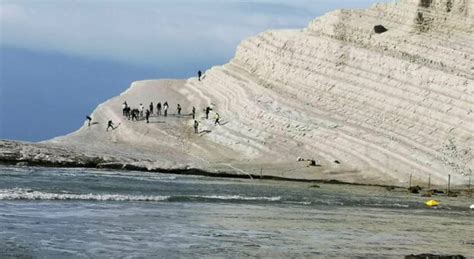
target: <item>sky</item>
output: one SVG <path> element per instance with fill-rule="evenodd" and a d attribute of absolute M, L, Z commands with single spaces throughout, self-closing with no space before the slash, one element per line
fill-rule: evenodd
<path fill-rule="evenodd" d="M 62 0 L 0 0 L 0 139 L 11 139 L 37 142 L 76 131 L 84 122 L 85 116 L 91 113 L 98 104 L 122 92 L 129 87 L 130 83 L 137 80 L 167 78 L 186 78 L 195 75 L 196 71 L 227 63 L 234 55 L 237 45 L 246 38 L 270 29 L 297 29 L 306 27 L 309 22 L 329 11 L 342 8 L 367 8 L 377 0 L 266 0 L 250 1 L 228 0 Z"/>

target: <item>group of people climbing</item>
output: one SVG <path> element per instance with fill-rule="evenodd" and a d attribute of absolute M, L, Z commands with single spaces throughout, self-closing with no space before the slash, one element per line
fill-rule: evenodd
<path fill-rule="evenodd" d="M 138 108 L 134 108 L 130 107 L 126 101 L 122 104 L 122 112 L 124 117 L 131 121 L 135 120 L 136 121 L 145 119 L 148 124 L 151 115 L 152 117 L 155 113 L 155 106 L 152 101 L 149 106 L 146 110 L 141 102 Z M 162 116 L 167 117 L 168 115 L 169 105 L 167 101 L 163 102 L 165 103 L 158 102 L 156 106 L 156 116 Z M 196 109 L 193 105 L 192 110 L 192 117 L 194 121 L 193 125 L 195 134 L 199 133 L 199 122 L 196 118 Z M 110 129 L 115 130 L 119 125 L 115 125 L 112 120 L 109 120 L 107 125 L 106 132 Z M 209 119 L 209 115 L 212 108 L 208 105 L 204 110 L 206 117 L 204 118 Z M 220 125 L 220 115 L 216 111 L 214 125 Z M 181 117 L 182 108 L 180 104 L 177 104 L 177 115 Z M 199 69 L 198 74 L 198 79 L 200 82 L 204 75 Z M 90 116 L 85 116 L 88 122 L 88 125 L 90 128 L 92 119 Z"/>
<path fill-rule="evenodd" d="M 199 123 L 195 118 L 195 107 L 193 107 L 193 111 L 192 113 L 194 121 L 194 123 L 193 125 L 195 134 L 198 134 L 199 132 Z M 220 117 L 219 113 L 216 113 L 215 116 L 215 121 L 214 125 L 221 125 L 220 122 Z M 206 119 L 210 118 L 209 117 L 209 111 L 212 110 L 210 107 L 206 107 L 205 111 L 206 113 Z"/>
<path fill-rule="evenodd" d="M 150 116 L 154 115 L 155 107 L 152 101 L 149 105 L 149 108 L 145 110 L 143 104 L 140 104 L 138 108 L 133 109 L 128 105 L 126 101 L 122 104 L 123 116 L 130 120 L 139 121 L 137 120 L 145 119 L 148 124 Z M 169 105 L 167 101 L 163 102 L 165 103 L 158 102 L 156 106 L 156 116 L 162 116 L 167 117 L 168 115 Z M 191 114 L 194 121 L 193 125 L 195 133 L 199 133 L 199 122 L 196 118 L 196 109 L 193 105 Z M 206 117 L 204 118 L 209 119 L 209 114 L 213 109 L 209 106 L 204 109 Z M 220 125 L 220 117 L 219 113 L 215 113 L 215 118 L 214 125 Z M 177 104 L 176 113 L 179 117 L 181 114 L 182 108 L 180 104 Z M 109 126 L 113 129 L 113 126 Z M 107 130 L 110 128 L 108 126 Z"/>
<path fill-rule="evenodd" d="M 150 103 L 149 108 L 145 110 L 145 109 L 142 103 L 141 102 L 138 108 L 133 108 L 133 109 L 129 106 L 128 105 L 126 101 L 122 104 L 123 114 L 124 118 L 125 117 L 129 120 L 134 120 L 136 121 L 140 120 L 145 119 L 148 124 L 150 116 L 154 115 L 154 106 L 153 102 Z M 169 105 L 166 101 L 162 104 L 160 101 L 156 106 L 156 116 L 159 116 L 164 115 L 166 118 L 168 114 Z M 181 108 L 180 104 L 177 105 L 177 110 L 179 116 L 181 113 Z"/>

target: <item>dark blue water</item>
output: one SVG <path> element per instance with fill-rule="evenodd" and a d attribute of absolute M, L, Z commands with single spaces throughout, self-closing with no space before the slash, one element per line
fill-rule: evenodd
<path fill-rule="evenodd" d="M 340 185 L 322 185 L 318 188 L 311 188 L 312 184 L 255 180 L 227 179 L 134 172 L 99 171 L 78 169 L 59 169 L 0 167 L 0 257 L 114 257 L 225 257 L 230 258 L 251 256 L 270 257 L 398 257 L 413 253 L 461 254 L 473 257 L 474 245 L 473 212 L 468 209 L 473 200 L 466 197 L 457 198 L 437 197 L 442 205 L 436 209 L 427 208 L 423 203 L 428 199 L 398 191 L 388 191 L 384 188 Z"/>

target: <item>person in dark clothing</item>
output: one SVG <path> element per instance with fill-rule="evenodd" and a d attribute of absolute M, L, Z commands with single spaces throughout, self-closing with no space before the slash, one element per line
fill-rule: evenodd
<path fill-rule="evenodd" d="M 149 123 L 150 112 L 151 111 L 147 109 L 146 112 L 146 123 Z"/>
<path fill-rule="evenodd" d="M 124 114 L 126 118 L 128 118 L 130 121 L 131 115 L 131 109 L 128 105 L 124 110 Z"/>
<path fill-rule="evenodd" d="M 220 125 L 220 117 L 219 113 L 216 113 L 215 118 L 215 125 Z"/>
<path fill-rule="evenodd" d="M 208 119 L 209 115 L 209 114 L 212 109 L 208 106 L 209 107 L 206 107 L 205 111 L 206 115 L 206 119 Z"/>
<path fill-rule="evenodd" d="M 201 79 L 202 73 L 200 69 L 198 72 L 198 80 L 201 81 Z"/>
<path fill-rule="evenodd" d="M 167 117 L 167 111 L 169 106 L 167 102 L 165 102 L 163 106 L 164 114 L 165 117 Z"/>
<path fill-rule="evenodd" d="M 138 121 L 138 118 L 139 110 L 135 108 L 135 110 L 134 108 L 131 112 L 131 120 L 133 121 L 135 118 L 135 121 Z"/>
<path fill-rule="evenodd" d="M 161 114 L 162 106 L 160 101 L 157 105 L 157 115 L 160 116 Z"/>
<path fill-rule="evenodd" d="M 153 102 L 151 102 L 149 108 L 150 115 L 151 114 L 153 114 L 153 111 L 154 107 Z"/>
<path fill-rule="evenodd" d="M 128 105 L 126 101 L 122 104 L 123 112 L 124 117 L 126 114 L 126 110 L 128 107 Z"/>
<path fill-rule="evenodd" d="M 86 118 L 88 122 L 88 126 L 89 128 L 92 120 L 93 119 L 89 116 L 86 116 Z"/>
<path fill-rule="evenodd" d="M 192 118 L 195 119 L 195 115 L 196 111 L 195 107 L 193 105 L 192 112 Z"/>
<path fill-rule="evenodd" d="M 198 129 L 199 125 L 199 122 L 196 120 L 194 120 L 194 130 L 195 134 L 198 134 L 199 133 Z"/>
<path fill-rule="evenodd" d="M 110 121 L 109 119 L 108 124 L 106 131 L 108 131 L 110 127 L 111 129 L 112 127 L 112 130 L 116 129 L 114 127 L 114 125 L 111 119 Z"/>
<path fill-rule="evenodd" d="M 181 113 L 181 108 L 180 104 L 177 104 L 177 112 L 179 116 Z"/>

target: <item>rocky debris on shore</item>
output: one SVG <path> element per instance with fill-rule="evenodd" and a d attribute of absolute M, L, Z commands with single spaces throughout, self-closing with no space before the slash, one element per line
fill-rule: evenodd
<path fill-rule="evenodd" d="M 113 159 L 96 156 L 89 156 L 64 147 L 55 147 L 46 144 L 28 143 L 3 140 L 0 143 L 0 162 L 6 164 L 13 164 L 21 166 L 31 165 L 46 166 L 71 167 L 95 167 L 102 163 L 114 161 Z"/>
<path fill-rule="evenodd" d="M 421 187 L 417 185 L 418 186 L 412 186 L 408 188 L 408 192 L 415 194 L 419 193 L 422 189 Z"/>

